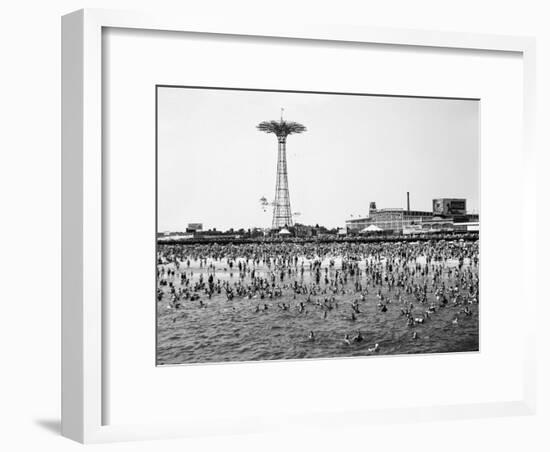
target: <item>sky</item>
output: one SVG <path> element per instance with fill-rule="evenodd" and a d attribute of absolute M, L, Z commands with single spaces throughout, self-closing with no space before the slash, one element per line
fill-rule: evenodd
<path fill-rule="evenodd" d="M 432 199 L 440 197 L 466 198 L 468 211 L 479 213 L 479 101 L 464 100 L 274 92 L 166 87 L 159 87 L 157 104 L 158 124 L 158 201 L 158 231 L 183 231 L 189 222 L 203 223 L 204 228 L 221 230 L 271 226 L 272 208 L 263 209 L 259 199 L 265 196 L 271 203 L 275 196 L 277 141 L 275 136 L 257 131 L 255 126 L 263 120 L 279 119 L 283 107 L 285 120 L 301 122 L 308 128 L 304 134 L 289 136 L 287 140 L 287 160 L 290 200 L 295 222 L 332 227 L 344 226 L 346 219 L 367 215 L 370 201 L 375 201 L 378 208 L 406 208 L 406 192 L 410 191 L 411 209 L 432 211 Z"/>

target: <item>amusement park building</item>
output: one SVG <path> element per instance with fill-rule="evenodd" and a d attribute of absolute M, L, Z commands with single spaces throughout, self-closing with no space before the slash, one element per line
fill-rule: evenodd
<path fill-rule="evenodd" d="M 349 233 L 359 233 L 371 225 L 374 225 L 386 232 L 401 234 L 426 232 L 436 230 L 449 230 L 454 229 L 455 223 L 474 222 L 478 221 L 478 215 L 470 215 L 466 213 L 466 199 L 452 199 L 454 207 L 460 205 L 461 209 L 457 209 L 452 212 L 448 209 L 439 207 L 450 205 L 450 199 L 443 198 L 441 199 L 433 200 L 434 211 L 421 211 L 399 208 L 392 208 L 376 209 L 376 203 L 371 202 L 368 217 L 350 219 L 346 221 L 346 228 Z"/>

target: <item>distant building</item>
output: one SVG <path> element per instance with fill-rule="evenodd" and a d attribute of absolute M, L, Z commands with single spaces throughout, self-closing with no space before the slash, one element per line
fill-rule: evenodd
<path fill-rule="evenodd" d="M 456 223 L 453 224 L 454 228 L 455 231 L 466 232 L 479 232 L 479 221 L 474 221 L 470 222 Z"/>
<path fill-rule="evenodd" d="M 187 233 L 191 233 L 202 232 L 203 228 L 203 224 L 201 223 L 189 223 L 186 229 L 186 230 Z"/>
<path fill-rule="evenodd" d="M 471 214 L 467 213 L 467 206 L 466 199 L 462 198 L 438 198 L 433 200 L 433 214 L 435 216 L 447 219 L 452 219 L 454 223 L 479 222 L 479 214 Z"/>
<path fill-rule="evenodd" d="M 404 228 L 413 228 L 421 224 L 424 218 L 430 218 L 433 216 L 432 212 L 407 210 L 400 208 L 394 208 L 376 209 L 376 203 L 371 203 L 368 217 L 346 220 L 346 226 L 349 232 L 354 233 L 358 233 L 372 224 L 387 232 L 402 233 Z"/>
<path fill-rule="evenodd" d="M 466 199 L 460 198 L 443 198 L 433 199 L 433 211 L 410 210 L 409 194 L 407 192 L 407 209 L 397 208 L 391 208 L 377 209 L 375 201 L 370 203 L 368 216 L 360 218 L 353 218 L 346 221 L 346 227 L 349 233 L 359 233 L 373 224 L 387 233 L 402 234 L 413 234 L 440 231 L 467 230 L 475 230 L 474 223 L 479 222 L 479 216 L 475 214 L 468 214 L 466 208 Z M 471 223 L 469 227 L 454 227 L 460 223 Z"/>
<path fill-rule="evenodd" d="M 460 198 L 438 198 L 433 200 L 433 214 L 447 217 L 458 216 L 462 216 L 466 215 L 467 211 L 466 206 L 466 199 Z"/>

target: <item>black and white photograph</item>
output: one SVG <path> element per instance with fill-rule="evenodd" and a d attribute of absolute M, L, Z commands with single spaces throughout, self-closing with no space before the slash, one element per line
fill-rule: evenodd
<path fill-rule="evenodd" d="M 251 1 L 128 1 L 24 0 L 3 3 L 2 140 L 2 340 L 3 346 L 1 451 L 81 452 L 84 445 L 97 452 L 297 452 L 382 451 L 461 452 L 489 447 L 499 452 L 550 452 L 550 327 L 546 277 L 550 272 L 550 210 L 546 206 L 550 191 L 550 32 L 547 1 L 344 0 L 338 3 L 307 0 Z"/>
<path fill-rule="evenodd" d="M 310 359 L 466 352 L 479 352 L 479 99 L 392 96 L 361 93 L 332 93 L 157 85 L 156 90 L 156 301 L 156 365 Z"/>

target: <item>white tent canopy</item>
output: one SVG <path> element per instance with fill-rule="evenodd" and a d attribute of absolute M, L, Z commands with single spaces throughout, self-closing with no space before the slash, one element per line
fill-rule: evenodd
<path fill-rule="evenodd" d="M 361 233 L 379 232 L 383 230 L 379 227 L 373 224 L 366 227 L 359 232 Z"/>
<path fill-rule="evenodd" d="M 279 231 L 279 234 L 284 235 L 289 235 L 290 233 L 289 229 L 283 228 Z"/>

